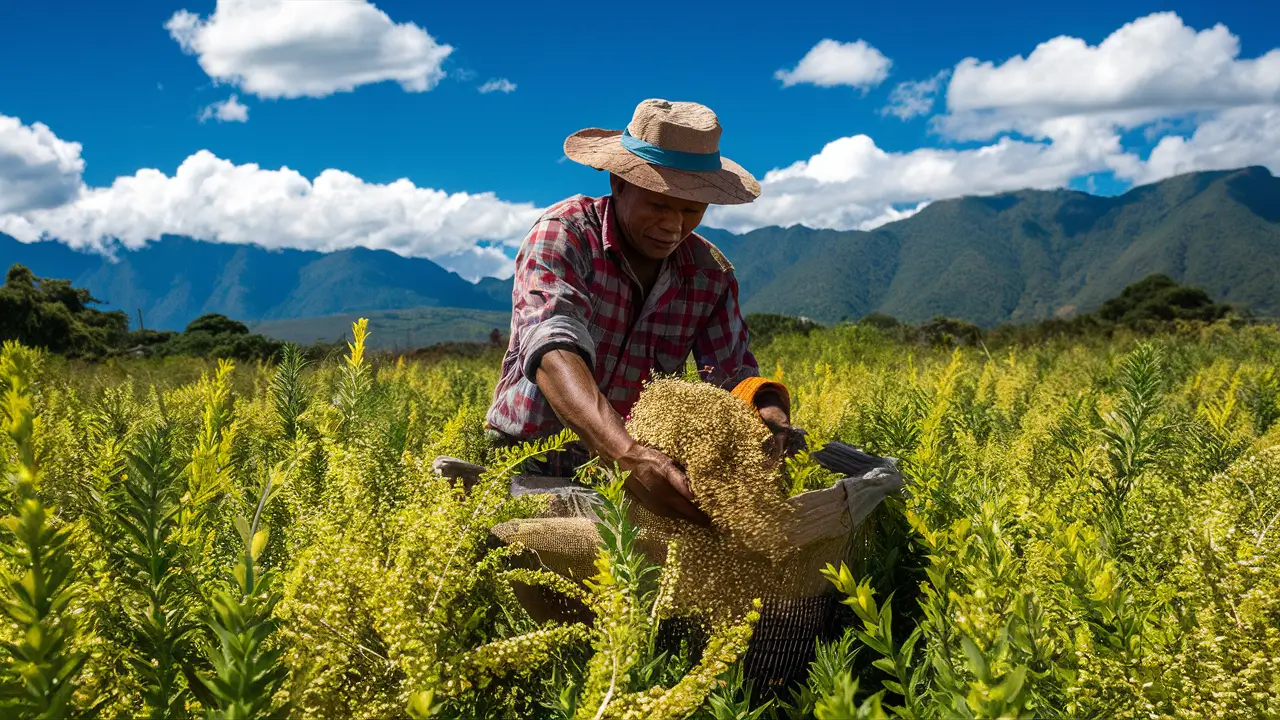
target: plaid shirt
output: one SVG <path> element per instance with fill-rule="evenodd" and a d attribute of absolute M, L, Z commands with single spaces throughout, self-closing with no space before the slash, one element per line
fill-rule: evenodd
<path fill-rule="evenodd" d="M 516 257 L 510 339 L 486 425 L 508 439 L 529 440 L 558 432 L 563 426 L 533 381 L 542 354 L 557 348 L 577 350 L 592 370 L 598 387 L 620 417 L 627 417 L 643 386 L 653 373 L 681 373 L 691 352 L 704 380 L 729 390 L 745 378 L 759 375 L 757 361 L 748 348 L 748 333 L 738 305 L 738 285 L 731 265 L 716 247 L 694 232 L 666 259 L 647 301 L 619 247 L 623 241 L 613 215 L 612 197 L 591 198 L 578 195 L 550 207 L 528 233 Z"/>

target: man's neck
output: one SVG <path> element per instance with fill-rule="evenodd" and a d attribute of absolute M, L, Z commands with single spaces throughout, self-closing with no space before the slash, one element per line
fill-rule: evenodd
<path fill-rule="evenodd" d="M 663 261 L 646 257 L 637 252 L 624 240 L 622 252 L 634 274 L 642 286 L 646 296 L 651 292 L 660 274 Z"/>

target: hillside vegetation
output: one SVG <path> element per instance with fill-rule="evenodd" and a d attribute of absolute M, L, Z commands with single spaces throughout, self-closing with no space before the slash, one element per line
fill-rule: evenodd
<path fill-rule="evenodd" d="M 103 312 L 91 306 L 98 302 L 87 290 L 73 287 L 68 280 L 39 278 L 23 265 L 15 264 L 7 269 L 4 283 L 0 288 L 0 340 L 16 340 L 60 354 L 82 357 L 97 357 L 126 342 L 128 335 L 128 319 L 122 311 Z"/>
<path fill-rule="evenodd" d="M 0 709 L 6 717 L 195 717 L 573 719 L 632 717 L 722 719 L 1032 717 L 1264 717 L 1280 700 L 1280 375 L 1280 329 L 1217 321 L 1139 338 L 1127 330 L 1006 348 L 905 344 L 867 323 L 778 335 L 760 349 L 762 368 L 791 388 L 795 420 L 817 445 L 835 438 L 899 460 L 908 488 L 874 513 L 864 549 L 823 577 L 847 610 L 795 684 L 768 690 L 743 675 L 758 617 L 749 612 L 682 647 L 653 644 L 654 632 L 676 620 L 651 615 L 661 573 L 636 552 L 620 488 L 603 469 L 583 477 L 603 492 L 596 576 L 584 587 L 524 567 L 486 532 L 495 523 L 541 512 L 537 497 L 510 495 L 509 472 L 522 457 L 554 451 L 568 436 L 500 453 L 485 445 L 480 426 L 499 370 L 500 348 L 474 359 L 394 360 L 368 353 L 361 322 L 345 357 L 309 364 L 290 350 L 278 364 L 141 359 L 86 366 L 7 342 L 0 353 L 0 457 L 12 482 L 0 498 L 5 556 L 0 652 Z M 587 599 L 590 624 L 538 620 L 516 598 L 514 587 L 528 582 Z M 778 480 L 793 493 L 824 487 L 835 479 L 802 453 Z M 443 454 L 492 467 L 470 486 L 434 475 L 430 461 Z"/>
<path fill-rule="evenodd" d="M 124 313 L 93 308 L 99 302 L 85 290 L 72 287 L 67 281 L 36 277 L 25 267 L 14 264 L 0 290 L 0 340 L 13 340 L 71 357 L 93 359 L 123 355 L 164 357 L 178 355 L 245 360 L 277 358 L 286 342 L 305 347 L 307 356 L 320 357 L 346 347 L 354 315 L 258 323 L 252 327 L 216 313 L 195 318 L 182 332 L 145 330 L 128 331 Z M 1031 344 L 1058 336 L 1108 336 L 1118 329 L 1151 332 L 1166 330 L 1180 322 L 1210 322 L 1227 319 L 1236 324 L 1249 321 L 1249 313 L 1214 301 L 1202 289 L 1183 286 L 1162 275 L 1152 275 L 1124 289 L 1094 312 L 1018 325 L 1012 323 L 988 330 L 960 320 L 939 316 L 922 323 L 906 323 L 878 312 L 860 318 L 857 323 L 882 330 L 900 341 L 930 345 Z M 508 340 L 501 328 L 510 324 L 506 313 L 438 308 L 419 308 L 411 310 L 382 311 L 362 319 L 370 330 L 383 336 L 368 343 L 369 348 L 407 354 L 411 357 L 475 356 L 490 348 L 506 347 Z M 774 314 L 754 314 L 745 317 L 753 350 L 782 335 L 810 333 L 824 327 L 810 319 Z"/>
<path fill-rule="evenodd" d="M 38 275 L 65 278 L 102 300 L 105 308 L 123 310 L 134 320 L 140 310 L 145 327 L 158 330 L 180 330 L 201 314 L 219 314 L 249 323 L 277 319 L 308 318 L 333 314 L 417 307 L 456 307 L 485 310 L 510 308 L 510 295 L 496 300 L 490 289 L 480 288 L 429 260 L 404 257 L 386 250 L 350 249 L 329 253 L 203 242 L 181 237 L 167 237 L 136 251 L 117 250 L 114 261 L 51 242 L 24 244 L 0 234 L 0 266 L 22 263 Z"/>
<path fill-rule="evenodd" d="M 271 359 L 280 352 L 283 342 L 250 332 L 243 323 L 217 314 L 206 314 L 195 319 L 182 331 L 129 330 L 127 316 L 121 311 L 105 311 L 91 306 L 101 303 L 86 290 L 73 287 L 67 280 L 38 277 L 21 264 L 14 264 L 6 274 L 5 282 L 0 288 L 0 341 L 12 341 L 72 358 L 95 360 L 124 355 L 164 357 L 178 355 L 246 360 Z"/>
<path fill-rule="evenodd" d="M 1124 332 L 1157 333 L 1181 326 L 1225 321 L 1233 326 L 1259 321 L 1249 313 L 1225 304 L 1214 302 L 1204 290 L 1179 284 L 1166 276 L 1155 273 L 1123 289 L 1119 295 L 1106 301 L 1095 311 L 1071 316 L 1067 319 L 1055 318 L 1022 324 L 1008 323 L 989 329 L 942 315 L 919 323 L 907 323 L 881 313 L 873 313 L 858 319 L 857 324 L 878 329 L 901 342 L 941 346 L 958 345 L 1000 347 L 1011 345 L 1030 345 L 1062 337 L 1105 339 Z M 748 315 L 747 320 L 750 327 L 760 316 L 770 333 L 761 338 L 765 341 L 779 334 L 810 333 L 814 327 L 812 322 L 780 316 L 763 316 Z"/>
<path fill-rule="evenodd" d="M 1131 190 L 1118 197 L 1099 197 L 1076 191 L 1027 191 L 938 202 L 907 219 L 867 232 L 839 232 L 802 228 L 765 228 L 739 236 L 709 230 L 708 237 L 724 250 L 740 274 L 745 312 L 804 316 L 829 324 L 878 312 L 916 323 L 941 315 L 988 327 L 1091 312 L 1128 285 L 1152 274 L 1163 274 L 1178 282 L 1203 288 L 1214 301 L 1234 304 L 1265 317 L 1280 314 L 1280 181 L 1262 167 L 1241 170 L 1187 174 Z"/>
<path fill-rule="evenodd" d="M 1192 173 L 1133 189 L 1115 198 L 1065 190 L 1032 190 L 935 202 L 910 218 L 867 232 L 767 227 L 742 235 L 701 228 L 736 266 L 746 313 L 803 316 L 829 325 L 879 312 L 914 324 L 942 315 L 987 328 L 1091 312 L 1126 286 L 1155 273 L 1205 290 L 1214 301 L 1233 304 L 1262 316 L 1280 317 L 1280 181 L 1263 167 Z M 429 307 L 509 312 L 512 281 L 487 278 L 474 285 L 428 260 L 404 257 L 388 251 L 346 250 L 329 254 L 212 243 L 169 237 L 136 251 L 118 251 L 114 262 L 51 242 L 24 244 L 0 235 L 0 267 L 20 262 L 39 275 L 67 279 L 133 319 L 140 309 L 147 328 L 178 330 L 201 314 L 221 314 L 247 323 Z"/>

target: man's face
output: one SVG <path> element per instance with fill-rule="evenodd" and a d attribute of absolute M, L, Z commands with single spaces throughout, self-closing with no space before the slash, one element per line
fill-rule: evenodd
<path fill-rule="evenodd" d="M 679 245 L 700 223 L 708 207 L 707 203 L 689 201 L 657 193 L 626 182 L 615 176 L 610 179 L 618 221 L 627 242 L 640 255 L 653 260 L 662 260 L 671 254 Z"/>

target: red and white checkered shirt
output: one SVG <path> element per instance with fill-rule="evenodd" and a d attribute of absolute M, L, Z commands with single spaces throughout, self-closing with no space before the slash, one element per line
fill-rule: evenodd
<path fill-rule="evenodd" d="M 740 311 L 737 281 L 731 265 L 714 245 L 694 232 L 668 257 L 647 300 L 641 305 L 642 291 L 621 251 L 622 238 L 616 222 L 611 197 L 591 198 L 578 195 L 550 207 L 529 232 L 517 254 L 510 339 L 486 425 L 510 439 L 527 440 L 553 434 L 563 427 L 533 381 L 541 356 L 556 347 L 577 350 L 592 369 L 598 387 L 620 417 L 627 417 L 643 386 L 653 373 L 681 373 L 691 352 L 704 380 L 730 390 L 744 378 L 760 375 L 757 362 L 748 348 L 748 332 Z"/>

